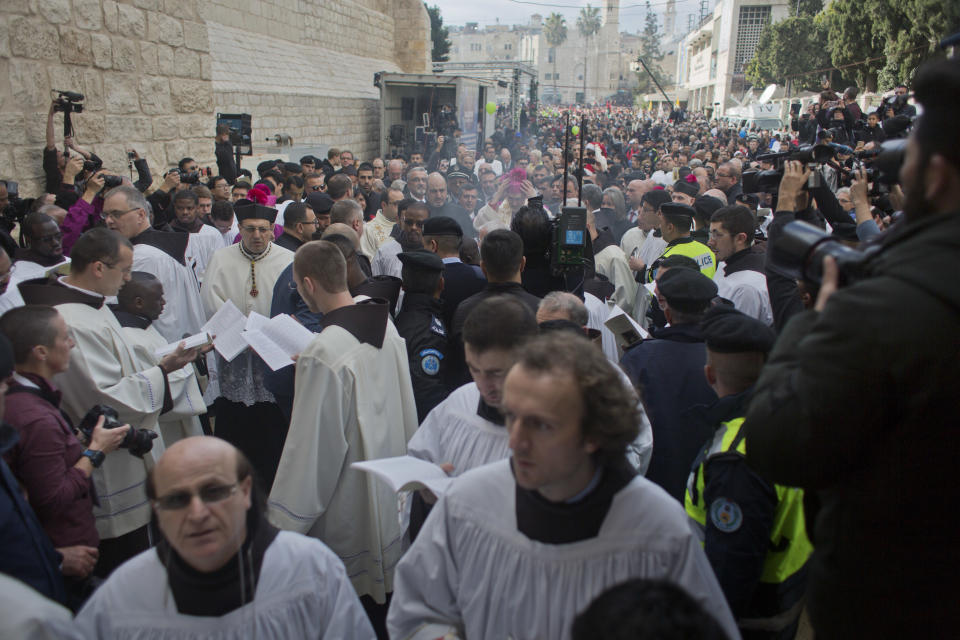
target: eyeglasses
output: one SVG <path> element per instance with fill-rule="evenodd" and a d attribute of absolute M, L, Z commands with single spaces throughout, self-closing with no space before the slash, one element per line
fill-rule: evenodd
<path fill-rule="evenodd" d="M 311 185 L 307 188 L 312 191 L 322 191 L 324 187 L 324 185 Z"/>
<path fill-rule="evenodd" d="M 140 209 L 140 207 L 134 207 L 124 211 L 109 210 L 111 211 L 101 211 L 101 219 L 105 220 L 108 219 L 117 219 L 126 214 L 133 211 Z"/>
<path fill-rule="evenodd" d="M 731 234 L 721 232 L 717 230 L 711 230 L 709 233 L 709 237 L 712 238 L 717 239 L 729 236 Z"/>
<path fill-rule="evenodd" d="M 252 234 L 263 234 L 272 233 L 273 230 L 270 228 L 266 228 L 247 226 L 243 226 L 239 228 L 245 232 Z"/>
<path fill-rule="evenodd" d="M 301 222 L 301 224 L 308 225 L 317 225 L 319 220 L 315 218 L 315 219 L 308 221 L 306 220 Z"/>
<path fill-rule="evenodd" d="M 189 506 L 195 494 L 205 505 L 214 504 L 227 499 L 238 489 L 238 482 L 230 485 L 211 485 L 203 487 L 197 492 L 184 491 L 176 492 L 157 498 L 153 503 L 157 509 L 165 511 L 174 511 L 181 510 Z"/>

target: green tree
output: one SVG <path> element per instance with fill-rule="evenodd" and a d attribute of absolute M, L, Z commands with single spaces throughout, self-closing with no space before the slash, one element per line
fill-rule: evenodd
<path fill-rule="evenodd" d="M 431 57 L 432 61 L 437 62 L 444 62 L 448 60 L 451 43 L 448 29 L 443 26 L 443 20 L 441 16 L 439 7 L 435 5 L 431 7 L 424 3 L 430 17 L 432 46 Z"/>
<path fill-rule="evenodd" d="M 641 35 L 640 54 L 652 74 L 656 77 L 657 81 L 663 84 L 665 76 L 660 64 L 664 56 L 661 50 L 661 34 L 659 28 L 659 21 L 656 15 L 652 12 L 649 0 L 646 1 L 645 27 Z M 656 85 L 642 67 L 638 72 L 639 92 L 644 93 L 655 90 Z"/>
<path fill-rule="evenodd" d="M 553 50 L 553 67 L 554 95 L 559 103 L 559 94 L 557 88 L 557 63 L 558 53 L 557 49 L 567 40 L 567 30 L 565 19 L 561 14 L 554 12 L 549 15 L 544 23 L 544 36 L 547 42 Z"/>
<path fill-rule="evenodd" d="M 583 79 L 583 91 L 584 99 L 586 102 L 587 90 L 587 59 L 589 56 L 588 51 L 590 40 L 600 29 L 602 25 L 602 20 L 600 16 L 600 9 L 592 6 L 588 3 L 580 12 L 576 24 L 579 32 L 585 41 L 585 45 Z"/>
<path fill-rule="evenodd" d="M 800 14 L 800 16 L 790 17 L 768 26 L 762 31 L 752 59 L 745 68 L 746 79 L 756 87 L 772 83 L 786 84 L 789 77 L 805 73 L 809 74 L 791 78 L 793 89 L 820 90 L 819 74 L 808 73 L 816 70 L 831 67 L 830 57 L 827 47 L 827 30 L 822 21 L 813 16 Z"/>
<path fill-rule="evenodd" d="M 806 15 L 813 16 L 819 13 L 823 8 L 823 0 L 797 0 L 795 11 L 799 11 L 794 15 Z"/>

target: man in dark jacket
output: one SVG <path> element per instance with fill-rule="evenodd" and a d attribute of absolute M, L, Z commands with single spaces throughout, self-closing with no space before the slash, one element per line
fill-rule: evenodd
<path fill-rule="evenodd" d="M 452 325 L 454 313 L 461 302 L 484 289 L 487 283 L 485 278 L 479 267 L 462 263 L 459 254 L 462 243 L 462 226 L 455 220 L 445 216 L 428 217 L 423 226 L 423 246 L 440 257 L 444 265 L 444 287 L 440 297 L 444 324 L 448 328 Z"/>
<path fill-rule="evenodd" d="M 909 140 L 901 176 L 906 199 L 904 224 L 893 228 L 864 266 L 868 275 L 837 291 L 838 274 L 834 261 L 825 261 L 823 281 L 814 309 L 797 314 L 784 329 L 759 380 L 744 423 L 748 443 L 747 462 L 770 481 L 814 491 L 820 505 L 811 534 L 815 549 L 811 560 L 808 608 L 818 639 L 862 637 L 942 637 L 960 621 L 953 593 L 960 562 L 956 549 L 956 505 L 960 500 L 960 489 L 955 472 L 960 435 L 956 428 L 960 362 L 957 356 L 957 331 L 960 324 L 960 219 L 957 208 L 960 197 L 960 124 L 954 112 L 960 97 L 960 62 L 945 59 L 920 69 L 914 89 L 925 110 Z"/>
<path fill-rule="evenodd" d="M 635 385 L 641 390 L 643 402 L 651 422 L 655 445 L 646 477 L 659 485 L 682 504 L 684 489 L 693 462 L 703 444 L 711 434 L 710 427 L 687 419 L 683 414 L 696 405 L 709 405 L 716 401 L 716 395 L 706 382 L 703 371 L 706 360 L 706 349 L 699 324 L 717 292 L 717 285 L 699 271 L 682 267 L 675 267 L 657 275 L 658 300 L 670 326 L 654 332 L 654 339 L 645 340 L 628 351 L 621 360 L 621 365 Z"/>

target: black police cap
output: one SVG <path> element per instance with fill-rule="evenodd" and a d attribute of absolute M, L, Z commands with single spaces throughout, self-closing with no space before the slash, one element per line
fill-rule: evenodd
<path fill-rule="evenodd" d="M 331 197 L 325 193 L 319 192 L 312 192 L 307 195 L 305 202 L 317 215 L 328 215 L 334 203 Z"/>
<path fill-rule="evenodd" d="M 424 223 L 422 234 L 425 236 L 452 236 L 463 237 L 463 231 L 461 226 L 457 221 L 450 217 L 446 216 L 429 217 Z"/>
<path fill-rule="evenodd" d="M 665 216 L 673 218 L 679 218 L 683 217 L 692 220 L 696 213 L 693 207 L 685 204 L 673 202 L 665 202 L 660 205 L 660 212 Z"/>
<path fill-rule="evenodd" d="M 399 253 L 398 258 L 404 267 L 409 267 L 422 270 L 433 271 L 444 271 L 444 264 L 441 258 L 432 252 L 420 249 L 411 251 Z"/>
<path fill-rule="evenodd" d="M 702 195 L 695 199 L 694 207 L 701 217 L 709 221 L 715 212 L 724 206 L 721 200 L 712 196 Z"/>
<path fill-rule="evenodd" d="M 764 323 L 729 306 L 715 306 L 708 310 L 701 324 L 701 328 L 708 349 L 717 353 L 738 353 L 753 352 L 768 353 L 772 348 L 775 341 L 775 335 L 772 329 Z"/>
<path fill-rule="evenodd" d="M 300 164 L 291 162 L 286 162 L 283 166 L 284 170 L 289 173 L 297 173 L 301 172 L 302 168 Z"/>
<path fill-rule="evenodd" d="M 666 300 L 670 307 L 678 311 L 690 313 L 696 313 L 705 309 L 718 292 L 717 285 L 709 278 L 700 272 L 685 268 L 671 268 L 657 278 L 657 289 Z"/>

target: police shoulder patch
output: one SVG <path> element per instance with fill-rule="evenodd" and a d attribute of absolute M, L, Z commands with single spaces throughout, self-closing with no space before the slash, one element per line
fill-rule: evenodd
<path fill-rule="evenodd" d="M 445 337 L 446 335 L 446 331 L 442 323 L 435 315 L 431 321 L 430 327 L 430 331 L 440 336 Z"/>
<path fill-rule="evenodd" d="M 709 511 L 710 519 L 716 529 L 725 533 L 731 533 L 737 531 L 742 524 L 743 518 L 742 510 L 736 502 L 723 497 L 715 499 L 711 504 Z"/>
<path fill-rule="evenodd" d="M 435 349 L 425 349 L 418 354 L 421 359 L 421 368 L 425 374 L 432 376 L 439 374 L 440 362 L 444 355 Z"/>

